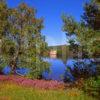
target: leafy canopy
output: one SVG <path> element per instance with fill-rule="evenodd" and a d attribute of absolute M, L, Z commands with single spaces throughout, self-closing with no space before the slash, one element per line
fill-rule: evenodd
<path fill-rule="evenodd" d="M 43 24 L 43 18 L 36 18 L 36 10 L 33 8 L 29 7 L 24 3 L 20 4 L 17 8 L 10 9 L 12 8 L 8 8 L 5 2 L 6 1 L 1 1 L 0 6 L 0 26 L 1 24 L 0 29 L 1 51 L 0 49 L 2 63 L 3 65 L 6 64 L 10 65 L 12 68 L 12 66 L 17 67 L 30 67 L 32 70 L 32 74 L 33 72 L 37 74 L 33 76 L 37 76 L 41 74 L 43 70 L 44 70 L 47 68 L 48 64 L 41 59 L 45 56 L 44 53 L 47 49 L 47 43 L 45 42 L 45 38 L 41 33 L 42 28 L 44 27 Z"/>

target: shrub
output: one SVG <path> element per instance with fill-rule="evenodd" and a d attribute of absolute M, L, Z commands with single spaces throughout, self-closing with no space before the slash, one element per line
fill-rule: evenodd
<path fill-rule="evenodd" d="M 92 77 L 88 79 L 84 82 L 83 90 L 88 93 L 88 94 L 98 98 L 100 98 L 100 76 L 98 76 L 96 80 L 95 77 Z"/>
<path fill-rule="evenodd" d="M 84 79 L 94 76 L 96 76 L 97 73 L 96 68 L 96 64 L 90 59 L 84 59 L 80 60 L 79 58 L 79 60 L 71 59 L 69 61 L 68 59 L 66 66 L 67 66 L 66 70 L 67 69 L 65 73 L 65 75 L 64 80 L 68 80 L 66 81 L 70 80 L 71 81 L 73 75 L 73 80 L 81 78 L 86 78 Z M 70 77 L 68 77 L 68 73 L 70 73 Z"/>

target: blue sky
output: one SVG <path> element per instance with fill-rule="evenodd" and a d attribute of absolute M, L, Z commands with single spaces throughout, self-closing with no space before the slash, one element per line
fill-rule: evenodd
<path fill-rule="evenodd" d="M 44 26 L 45 26 L 43 30 L 42 29 L 42 34 L 46 36 L 46 40 L 48 43 L 48 45 L 56 45 L 67 44 L 66 39 L 65 33 L 63 32 L 62 31 L 62 27 L 63 25 L 61 17 L 63 13 L 68 14 L 74 16 L 77 21 L 81 20 L 80 19 L 80 16 L 83 12 L 83 5 L 85 1 L 88 1 L 86 0 L 7 0 L 7 3 L 9 7 L 17 7 L 19 3 L 24 2 L 28 4 L 29 6 L 34 7 L 37 11 L 37 12 L 36 16 L 39 17 L 43 17 L 44 19 Z"/>

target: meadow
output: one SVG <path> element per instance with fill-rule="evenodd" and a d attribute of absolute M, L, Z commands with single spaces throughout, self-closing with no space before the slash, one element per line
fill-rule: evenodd
<path fill-rule="evenodd" d="M 93 98 L 89 96 L 88 97 L 85 93 L 84 95 L 84 92 L 76 88 L 69 89 L 63 90 L 54 90 L 50 89 L 52 90 L 40 89 L 36 89 L 27 87 L 21 86 L 15 84 L 9 83 L 0 83 L 0 100 L 97 100 Z"/>

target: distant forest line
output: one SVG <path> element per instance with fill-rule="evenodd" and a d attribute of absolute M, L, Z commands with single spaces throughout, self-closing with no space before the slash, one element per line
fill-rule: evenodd
<path fill-rule="evenodd" d="M 59 45 L 55 46 L 49 46 L 49 51 L 52 50 L 57 50 L 57 57 L 62 59 L 66 59 L 72 57 L 76 57 L 77 59 L 77 55 L 79 59 L 80 58 L 82 57 L 81 52 L 82 54 L 82 50 L 81 46 L 76 46 L 76 50 L 75 48 L 76 51 L 73 52 L 71 47 L 70 49 L 70 45 Z M 98 58 L 99 58 L 99 54 L 100 56 L 99 51 L 97 51 L 93 56 L 93 57 Z"/>

